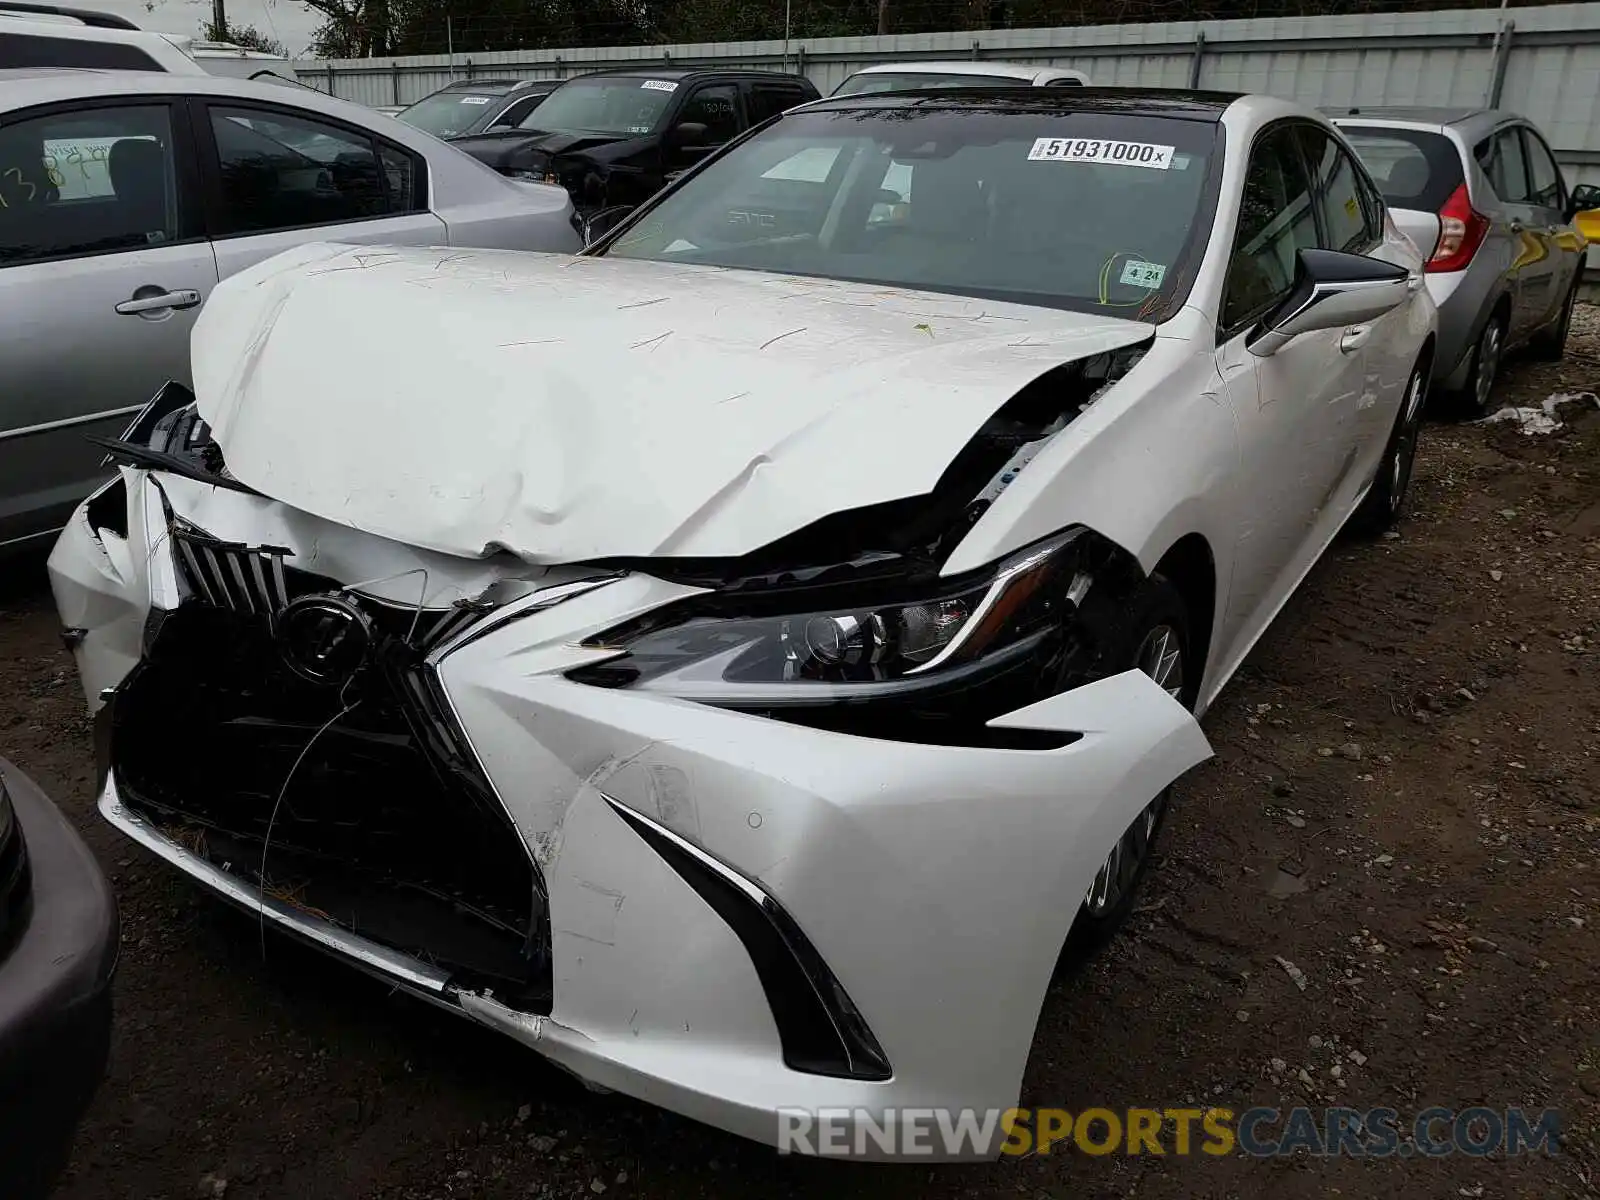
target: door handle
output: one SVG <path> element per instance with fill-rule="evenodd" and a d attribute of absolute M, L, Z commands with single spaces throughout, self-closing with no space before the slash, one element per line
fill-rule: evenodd
<path fill-rule="evenodd" d="M 171 310 L 191 308 L 202 303 L 199 291 L 188 289 L 180 289 L 173 291 L 134 297 L 116 304 L 115 312 L 122 315 L 136 315 L 164 310 Z"/>
<path fill-rule="evenodd" d="M 1356 325 L 1345 329 L 1340 339 L 1339 348 L 1341 352 L 1347 354 L 1355 352 L 1364 346 L 1370 338 L 1373 330 L 1373 325 Z"/>

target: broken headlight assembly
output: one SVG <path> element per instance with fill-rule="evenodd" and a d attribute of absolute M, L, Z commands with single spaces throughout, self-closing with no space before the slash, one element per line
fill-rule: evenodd
<path fill-rule="evenodd" d="M 986 720 L 1056 691 L 1066 675 L 1076 605 L 1091 584 L 1099 539 L 1079 527 L 1029 547 L 982 573 L 889 594 L 875 603 L 833 603 L 849 585 L 797 589 L 752 601 L 716 595 L 686 602 L 599 635 L 585 645 L 618 650 L 617 657 L 568 673 L 578 682 L 660 692 L 703 703 L 821 726 L 833 726 L 910 740 L 991 744 L 1012 735 L 982 729 Z"/>
<path fill-rule="evenodd" d="M 240 491 L 249 491 L 228 473 L 223 457 L 207 422 L 200 416 L 194 395 L 180 384 L 168 382 L 155 394 L 118 438 L 90 437 L 109 452 L 101 465 L 121 464 L 163 470 Z"/>

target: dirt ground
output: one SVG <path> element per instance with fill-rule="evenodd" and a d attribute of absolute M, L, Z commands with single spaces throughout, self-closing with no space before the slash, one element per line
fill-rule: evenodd
<path fill-rule="evenodd" d="M 1436 422 L 1425 430 L 1411 515 L 1397 538 L 1335 544 L 1205 721 L 1218 757 L 1183 781 L 1140 912 L 1118 944 L 1048 998 L 1025 1082 L 1024 1104 L 1070 1107 L 1185 1104 L 1390 1106 L 1409 1116 L 1430 1105 L 1560 1108 L 1564 1130 L 1559 1156 L 1369 1160 L 1095 1157 L 1065 1150 L 978 1167 L 868 1166 L 789 1159 L 618 1096 L 592 1094 L 518 1047 L 270 936 L 210 899 L 105 828 L 91 812 L 91 742 L 70 660 L 60 648 L 39 561 L 8 565 L 0 611 L 0 748 L 70 810 L 111 874 L 123 909 L 113 1065 L 79 1139 L 62 1200 L 540 1197 L 1059 1197 L 1592 1196 L 1600 1193 L 1600 711 L 1600 414 L 1589 412 L 1551 436 Z M 1565 364 L 1510 363 L 1500 399 L 1524 403 L 1600 385 L 1600 310 L 1582 308 Z M 1304 973 L 1302 991 L 1280 960 Z"/>

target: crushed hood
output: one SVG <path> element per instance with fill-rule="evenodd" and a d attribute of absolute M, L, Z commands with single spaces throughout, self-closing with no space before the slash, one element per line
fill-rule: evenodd
<path fill-rule="evenodd" d="M 475 557 L 503 548 L 535 564 L 634 556 L 720 557 L 746 554 L 834 512 L 926 493 L 985 420 L 1019 389 L 1055 365 L 1143 341 L 1154 327 L 1132 321 L 869 285 L 660 263 L 491 251 L 324 246 L 303 246 L 228 279 L 216 287 L 193 332 L 192 357 L 197 400 L 237 478 L 258 491 L 320 517 L 425 549 Z"/>

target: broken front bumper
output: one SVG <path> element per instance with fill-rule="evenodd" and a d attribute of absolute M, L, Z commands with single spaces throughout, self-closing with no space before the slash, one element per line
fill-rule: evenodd
<path fill-rule="evenodd" d="M 596 656 L 577 643 L 682 591 L 637 574 L 584 590 L 435 650 L 429 662 L 454 726 L 503 810 L 507 829 L 534 866 L 547 939 L 548 996 L 542 1004 L 353 928 L 289 894 L 276 893 L 158 821 L 126 795 L 124 764 L 114 762 L 99 803 L 109 822 L 232 902 L 415 994 L 509 1034 L 586 1079 L 769 1144 L 779 1143 L 779 1111 L 797 1109 L 1007 1108 L 1014 1103 L 1048 981 L 1068 927 L 1110 846 L 1150 799 L 1211 752 L 1191 715 L 1144 676 L 1130 671 L 1032 705 L 993 723 L 1079 735 L 1061 749 L 1025 750 L 913 745 L 817 730 L 639 691 L 588 686 L 564 677 Z M 116 682 L 140 649 L 125 638 L 181 596 L 171 539 L 141 473 L 131 475 L 127 539 L 140 547 L 123 579 L 82 510 L 51 558 L 52 577 L 65 622 L 83 627 L 76 649 L 87 686 Z M 258 500 L 229 498 L 236 519 Z M 183 754 L 183 729 L 176 728 L 169 754 Z"/>

